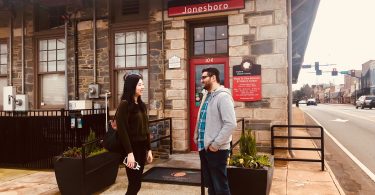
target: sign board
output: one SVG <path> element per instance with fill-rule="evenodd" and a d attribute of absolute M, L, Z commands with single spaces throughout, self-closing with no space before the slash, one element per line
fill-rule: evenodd
<path fill-rule="evenodd" d="M 244 0 L 168 0 L 168 17 L 186 15 L 200 14 L 214 12 L 225 11 L 237 9 L 243 9 L 244 7 Z"/>
<path fill-rule="evenodd" d="M 249 60 L 245 60 L 239 65 L 235 65 L 233 68 L 233 99 L 236 101 L 245 101 L 243 102 L 257 101 L 262 99 L 261 88 L 261 65 L 255 64 L 249 61 Z"/>
<path fill-rule="evenodd" d="M 171 56 L 173 57 L 169 58 L 168 63 L 169 61 L 169 68 L 180 68 L 181 66 L 181 60 L 180 58 L 176 56 Z"/>

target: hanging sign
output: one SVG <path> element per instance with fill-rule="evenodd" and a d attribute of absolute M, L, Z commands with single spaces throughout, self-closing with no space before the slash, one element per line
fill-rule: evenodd
<path fill-rule="evenodd" d="M 244 0 L 168 0 L 168 15 L 169 17 L 174 16 L 189 15 L 196 14 L 200 14 L 212 12 L 226 11 L 230 10 L 239 9 L 243 9 L 244 7 Z"/>
<path fill-rule="evenodd" d="M 252 101 L 257 101 L 262 99 L 261 88 L 261 65 L 255 64 L 248 60 L 244 60 L 240 65 L 235 65 L 233 68 L 233 99 L 236 101 L 245 101 L 243 102 Z"/>

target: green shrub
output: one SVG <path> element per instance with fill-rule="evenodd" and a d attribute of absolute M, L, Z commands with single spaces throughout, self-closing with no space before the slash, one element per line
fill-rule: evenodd
<path fill-rule="evenodd" d="M 271 165 L 270 161 L 269 156 L 265 155 L 258 155 L 257 153 L 256 144 L 256 140 L 251 131 L 252 130 L 246 130 L 241 136 L 239 142 L 240 152 L 239 154 L 235 154 L 229 157 L 228 160 L 228 165 L 239 167 L 252 168 L 261 168 L 265 166 L 269 167 Z"/>
<path fill-rule="evenodd" d="M 101 154 L 101 153 L 108 152 L 107 150 L 99 146 L 95 143 L 88 145 L 86 147 L 85 153 L 85 157 L 90 157 Z M 74 147 L 72 148 L 68 147 L 68 150 L 64 151 L 62 155 L 62 156 L 67 157 L 78 158 L 82 158 L 82 147 Z M 95 131 L 94 133 L 91 129 L 90 132 L 86 140 L 86 142 L 90 142 L 95 140 L 96 138 Z"/>

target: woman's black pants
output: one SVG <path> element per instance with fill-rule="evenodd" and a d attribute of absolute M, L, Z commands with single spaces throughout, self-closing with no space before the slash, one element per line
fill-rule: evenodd
<path fill-rule="evenodd" d="M 138 162 L 140 166 L 140 170 L 134 170 L 127 167 L 126 168 L 126 172 L 128 180 L 128 186 L 127 190 L 126 195 L 136 195 L 139 191 L 141 187 L 141 181 L 146 159 L 146 142 L 148 141 L 140 141 L 136 142 L 132 142 L 131 144 L 133 151 L 134 156 L 136 161 Z"/>

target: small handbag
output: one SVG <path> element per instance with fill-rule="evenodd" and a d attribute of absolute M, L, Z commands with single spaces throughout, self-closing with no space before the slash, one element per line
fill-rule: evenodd
<path fill-rule="evenodd" d="M 124 152 L 118 133 L 118 131 L 114 129 L 113 128 L 110 122 L 108 122 L 108 130 L 104 136 L 103 139 L 103 147 L 109 151 L 112 152 L 123 154 Z"/>

